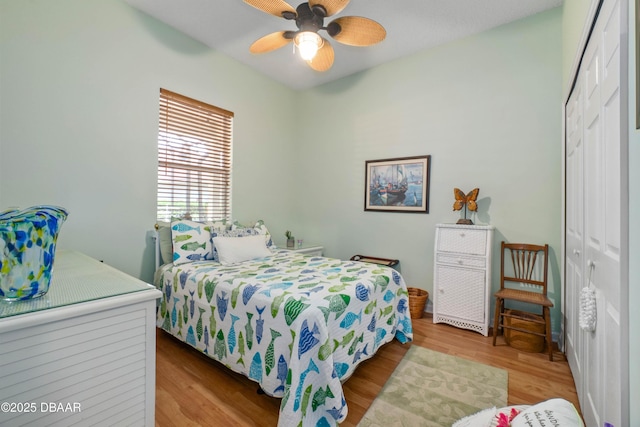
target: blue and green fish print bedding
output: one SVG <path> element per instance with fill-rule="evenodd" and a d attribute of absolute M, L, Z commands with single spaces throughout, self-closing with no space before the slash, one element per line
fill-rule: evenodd
<path fill-rule="evenodd" d="M 267 394 L 282 398 L 278 426 L 333 426 L 346 419 L 347 409 L 341 383 L 351 375 L 359 363 L 373 356 L 380 346 L 396 338 L 404 344 L 413 338 L 406 285 L 401 275 L 391 268 L 360 262 L 306 256 L 290 251 L 278 251 L 272 256 L 228 266 L 209 261 L 163 266 L 156 276 L 156 286 L 164 293 L 157 315 L 157 326 L 235 371 L 257 382 Z"/>

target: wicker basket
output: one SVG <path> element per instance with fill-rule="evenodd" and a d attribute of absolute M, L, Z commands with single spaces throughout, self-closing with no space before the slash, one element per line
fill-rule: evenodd
<path fill-rule="evenodd" d="M 504 336 L 506 343 L 515 348 L 523 351 L 536 353 L 544 351 L 544 337 L 505 328 Z M 505 314 L 523 317 L 528 320 L 524 320 L 505 316 L 504 321 L 505 326 L 510 326 L 542 334 L 546 331 L 544 323 L 536 323 L 532 321 L 544 321 L 543 317 L 535 314 L 516 310 L 506 309 Z"/>
<path fill-rule="evenodd" d="M 409 300 L 410 318 L 415 319 L 422 318 L 424 313 L 425 306 L 429 295 L 427 291 L 422 289 L 410 287 L 408 288 Z"/>

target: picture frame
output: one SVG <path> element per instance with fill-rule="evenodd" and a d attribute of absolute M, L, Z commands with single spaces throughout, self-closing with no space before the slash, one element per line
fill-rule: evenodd
<path fill-rule="evenodd" d="M 364 211 L 370 211 L 419 213 L 428 213 L 429 200 L 430 166 L 431 155 L 374 160 L 365 161 L 365 184 Z"/>

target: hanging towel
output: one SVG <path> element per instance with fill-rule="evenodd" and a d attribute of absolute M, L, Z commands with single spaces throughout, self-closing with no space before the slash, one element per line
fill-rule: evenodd
<path fill-rule="evenodd" d="M 596 313 L 596 295 L 595 290 L 585 286 L 581 291 L 580 296 L 579 325 L 584 331 L 591 332 L 595 331 L 597 318 Z"/>

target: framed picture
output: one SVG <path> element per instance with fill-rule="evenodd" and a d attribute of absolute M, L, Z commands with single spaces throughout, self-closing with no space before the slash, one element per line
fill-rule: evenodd
<path fill-rule="evenodd" d="M 388 211 L 422 213 L 428 213 L 429 183 L 430 155 L 366 161 L 365 168 L 365 211 Z"/>

